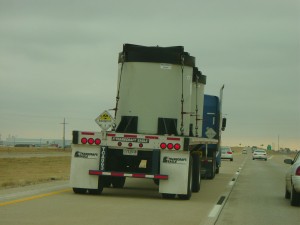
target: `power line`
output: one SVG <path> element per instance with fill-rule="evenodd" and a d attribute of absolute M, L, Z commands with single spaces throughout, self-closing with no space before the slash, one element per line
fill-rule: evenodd
<path fill-rule="evenodd" d="M 63 150 L 65 150 L 65 125 L 69 123 L 66 123 L 65 121 L 65 117 L 62 124 L 61 122 L 62 125 L 63 123 Z"/>

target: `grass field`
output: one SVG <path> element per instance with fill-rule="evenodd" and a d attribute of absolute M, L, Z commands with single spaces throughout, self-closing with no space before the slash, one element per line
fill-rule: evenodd
<path fill-rule="evenodd" d="M 37 157 L 15 158 L 0 158 L 0 189 L 7 188 L 22 186 L 44 182 L 56 180 L 68 180 L 70 172 L 70 166 L 71 156 L 51 156 L 49 157 Z M 0 154 L 15 153 L 20 153 L 20 155 L 31 153 L 49 153 L 54 152 L 56 153 L 70 151 L 70 150 L 55 149 L 31 148 L 14 148 L 2 147 L 0 150 Z"/>

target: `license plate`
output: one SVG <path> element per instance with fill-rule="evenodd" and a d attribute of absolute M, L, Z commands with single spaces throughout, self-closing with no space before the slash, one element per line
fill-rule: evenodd
<path fill-rule="evenodd" d="M 138 150 L 132 149 L 123 149 L 123 155 L 127 155 L 136 156 L 138 155 Z"/>

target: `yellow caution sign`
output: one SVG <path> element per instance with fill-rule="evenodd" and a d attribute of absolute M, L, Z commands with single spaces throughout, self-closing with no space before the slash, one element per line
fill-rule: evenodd
<path fill-rule="evenodd" d="M 100 121 L 107 122 L 111 122 L 112 118 L 111 115 L 109 115 L 106 111 L 100 115 L 99 120 Z"/>
<path fill-rule="evenodd" d="M 101 130 L 106 130 L 110 128 L 114 122 L 114 119 L 113 118 L 108 111 L 105 111 L 99 115 L 95 120 L 95 122 L 103 129 Z"/>

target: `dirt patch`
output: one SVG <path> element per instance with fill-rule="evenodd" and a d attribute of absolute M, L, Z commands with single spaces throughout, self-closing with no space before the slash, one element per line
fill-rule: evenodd
<path fill-rule="evenodd" d="M 41 157 L 19 158 L 0 158 L 0 189 L 22 186 L 52 181 L 53 180 L 68 180 L 70 173 L 70 168 L 71 156 L 58 156 L 56 157 Z M 32 151 L 53 152 L 61 151 L 63 150 L 51 149 L 35 149 L 13 148 L 9 148 L 9 150 L 0 148 L 0 152 L 10 151 L 19 151 L 23 153 L 32 153 Z"/>

